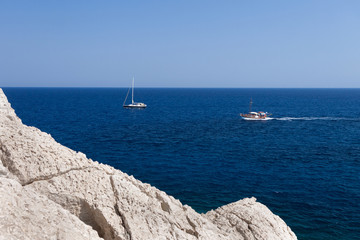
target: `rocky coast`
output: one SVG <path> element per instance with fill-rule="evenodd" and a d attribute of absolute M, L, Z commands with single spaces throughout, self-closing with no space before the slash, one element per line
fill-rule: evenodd
<path fill-rule="evenodd" d="M 196 213 L 190 206 L 184 205 L 177 199 L 110 166 L 102 164 L 87 158 L 85 154 L 70 149 L 56 142 L 50 135 L 34 127 L 24 125 L 11 106 L 2 90 L 0 90 L 0 239 L 115 239 L 119 240 L 166 239 L 242 240 L 263 239 L 297 239 L 297 237 L 280 217 L 274 214 L 264 205 L 251 198 L 246 198 L 203 214 Z"/>

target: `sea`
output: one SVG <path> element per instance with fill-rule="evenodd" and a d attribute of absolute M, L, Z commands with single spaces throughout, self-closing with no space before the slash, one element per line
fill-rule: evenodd
<path fill-rule="evenodd" d="M 122 105 L 128 89 L 122 88 L 2 88 L 24 124 L 36 127 L 50 134 L 63 145 L 86 154 L 89 158 L 114 167 L 162 190 L 202 213 L 247 197 L 255 197 L 286 222 L 301 240 L 349 240 L 360 239 L 360 89 L 261 89 L 135 88 L 135 100 L 148 104 L 147 109 L 124 109 Z M 238 114 L 248 112 L 250 99 L 253 101 L 252 110 L 272 113 L 272 121 L 243 121 Z"/>

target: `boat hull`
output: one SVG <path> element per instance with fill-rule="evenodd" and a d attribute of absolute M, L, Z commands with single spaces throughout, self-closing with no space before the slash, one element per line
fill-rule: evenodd
<path fill-rule="evenodd" d="M 127 108 L 145 108 L 148 106 L 144 105 L 146 106 L 135 106 L 125 105 L 122 107 Z"/>
<path fill-rule="evenodd" d="M 254 118 L 242 117 L 243 120 L 252 121 L 264 121 L 271 120 L 274 119 L 269 117 L 261 118 Z"/>
<path fill-rule="evenodd" d="M 148 106 L 146 104 L 142 103 L 137 103 L 139 104 L 135 104 L 123 105 L 124 108 L 145 108 Z"/>

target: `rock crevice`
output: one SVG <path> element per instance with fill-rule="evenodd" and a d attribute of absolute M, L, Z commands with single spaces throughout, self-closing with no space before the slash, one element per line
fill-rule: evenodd
<path fill-rule="evenodd" d="M 57 172 L 59 173 L 43 176 L 42 176 L 32 179 L 27 182 L 23 183 L 22 186 L 25 186 L 33 183 L 39 181 L 47 181 L 59 176 L 64 175 L 72 171 L 80 171 L 88 169 L 90 167 L 84 167 L 80 168 L 75 168 L 69 169 L 63 172 Z"/>

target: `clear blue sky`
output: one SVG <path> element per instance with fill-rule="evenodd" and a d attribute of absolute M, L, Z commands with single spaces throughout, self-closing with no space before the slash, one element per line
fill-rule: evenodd
<path fill-rule="evenodd" d="M 360 1 L 355 0 L 267 1 L 137 1 L 28 1 L 2 0 L 0 6 L 0 86 L 47 87 L 128 87 L 134 74 L 137 87 L 351 87 L 360 87 Z"/>

